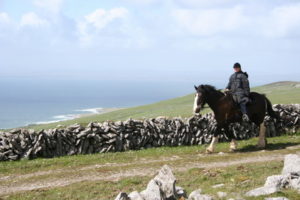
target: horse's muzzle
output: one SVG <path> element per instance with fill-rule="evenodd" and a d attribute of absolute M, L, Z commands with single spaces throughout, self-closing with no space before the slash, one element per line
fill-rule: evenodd
<path fill-rule="evenodd" d="M 202 108 L 198 106 L 198 108 L 197 106 L 194 110 L 194 114 L 197 115 L 195 114 L 200 114 L 201 109 Z"/>

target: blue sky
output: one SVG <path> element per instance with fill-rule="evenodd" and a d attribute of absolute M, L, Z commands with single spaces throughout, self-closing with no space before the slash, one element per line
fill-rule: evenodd
<path fill-rule="evenodd" d="M 90 0 L 86 1 L 78 0 L 0 0 L 0 65 L 1 69 L 0 78 L 39 79 L 67 79 L 85 80 L 89 79 L 112 80 L 189 81 L 199 83 L 212 83 L 225 84 L 232 71 L 233 62 L 240 62 L 244 70 L 250 74 L 250 80 L 254 85 L 283 80 L 293 80 L 300 81 L 300 0 L 161 0 Z"/>

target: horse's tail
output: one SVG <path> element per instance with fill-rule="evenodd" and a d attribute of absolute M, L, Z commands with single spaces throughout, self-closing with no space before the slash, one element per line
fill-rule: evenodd
<path fill-rule="evenodd" d="M 272 105 L 269 99 L 265 96 L 266 108 L 266 113 L 272 117 L 272 118 L 279 119 L 279 117 L 275 112 L 272 107 Z"/>

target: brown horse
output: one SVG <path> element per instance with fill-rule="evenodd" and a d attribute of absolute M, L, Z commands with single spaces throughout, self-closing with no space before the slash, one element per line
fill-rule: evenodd
<path fill-rule="evenodd" d="M 215 89 L 215 87 L 208 85 L 201 85 L 197 87 L 195 85 L 196 92 L 194 102 L 194 113 L 198 114 L 204 106 L 207 103 L 214 113 L 215 118 L 217 123 L 217 128 L 213 136 L 211 143 L 206 150 L 208 154 L 214 151 L 214 146 L 218 141 L 218 136 L 221 132 L 222 127 L 223 128 L 227 137 L 231 140 L 230 147 L 230 151 L 236 150 L 237 146 L 233 133 L 229 131 L 228 127 L 230 123 L 238 122 L 242 122 L 242 114 L 238 106 L 234 102 L 231 94 L 225 94 L 220 91 Z M 251 92 L 250 95 L 251 103 L 247 104 L 248 115 L 250 120 L 260 127 L 259 135 L 258 148 L 264 148 L 266 144 L 265 129 L 264 122 L 264 118 L 266 114 L 270 115 L 271 117 L 278 118 L 272 108 L 270 101 L 263 95 L 255 92 Z"/>

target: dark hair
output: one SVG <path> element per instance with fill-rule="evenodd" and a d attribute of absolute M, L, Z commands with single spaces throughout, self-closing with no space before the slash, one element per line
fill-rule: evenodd
<path fill-rule="evenodd" d="M 233 66 L 233 68 L 241 68 L 241 65 L 239 63 L 235 63 Z"/>

